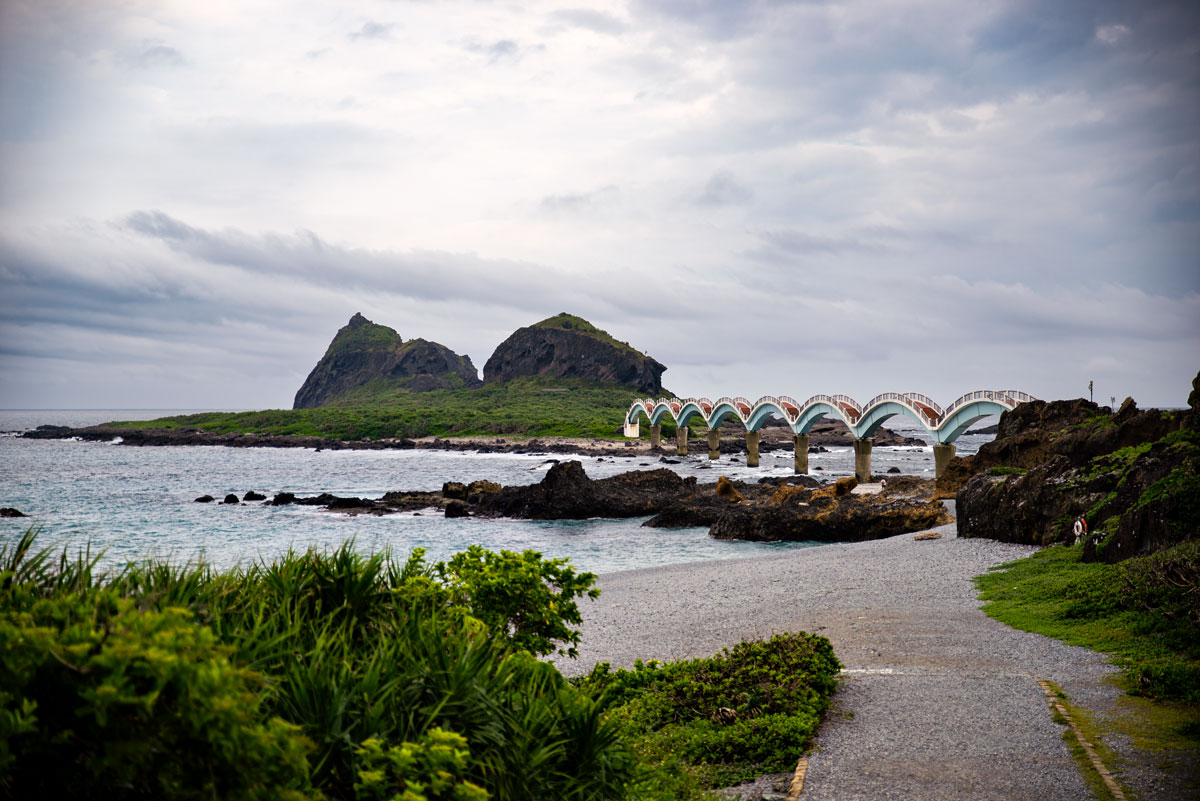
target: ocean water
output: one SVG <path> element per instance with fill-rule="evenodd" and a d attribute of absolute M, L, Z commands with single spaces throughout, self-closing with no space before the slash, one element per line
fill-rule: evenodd
<path fill-rule="evenodd" d="M 319 451 L 298 448 L 134 447 L 111 443 L 23 439 L 16 434 L 43 424 L 83 426 L 119 419 L 147 419 L 190 410 L 109 410 L 27 411 L 0 411 L 0 506 L 20 509 L 28 518 L 0 518 L 0 544 L 12 543 L 32 524 L 40 528 L 40 544 L 104 552 L 103 563 L 115 565 L 152 557 L 180 562 L 200 559 L 219 567 L 270 560 L 292 549 L 332 549 L 351 538 L 362 551 L 389 549 L 402 559 L 415 547 L 426 548 L 430 560 L 444 559 L 474 543 L 493 550 L 538 550 L 548 557 L 568 557 L 578 569 L 602 573 L 660 565 L 754 556 L 816 545 L 811 543 L 756 543 L 713 540 L 704 528 L 654 529 L 640 527 L 643 520 L 526 521 L 464 518 L 447 520 L 436 510 L 383 516 L 335 514 L 315 507 L 200 504 L 193 499 L 206 493 L 220 500 L 228 493 L 330 493 L 374 498 L 394 490 L 437 490 L 446 482 L 485 479 L 508 485 L 539 482 L 555 460 L 578 459 L 591 478 L 665 466 L 708 483 L 719 476 L 752 481 L 764 476 L 792 475 L 792 452 L 764 453 L 760 468 L 748 468 L 730 455 L 711 463 L 702 448 L 673 465 L 649 458 L 489 454 L 419 450 L 373 451 Z M 883 473 L 893 466 L 906 474 L 933 476 L 932 452 L 930 447 L 874 448 L 872 472 Z M 847 447 L 809 456 L 812 475 L 833 478 L 853 474 L 853 450 Z M 972 453 L 992 435 L 966 435 L 958 441 L 959 453 Z M 895 429 L 916 437 L 924 433 L 918 426 L 891 419 Z"/>

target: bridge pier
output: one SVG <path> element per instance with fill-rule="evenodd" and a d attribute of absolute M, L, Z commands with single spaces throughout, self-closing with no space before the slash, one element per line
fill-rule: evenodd
<path fill-rule="evenodd" d="M 935 478 L 940 478 L 943 474 L 949 462 L 954 456 L 956 452 L 956 446 L 953 444 L 934 444 L 933 449 L 935 464 Z"/>
<path fill-rule="evenodd" d="M 808 474 L 808 450 L 810 438 L 808 434 L 798 434 L 794 436 L 794 472 L 797 474 Z"/>
<path fill-rule="evenodd" d="M 720 458 L 720 433 L 718 429 L 709 429 L 707 433 L 708 455 L 710 460 L 716 460 Z"/>
<path fill-rule="evenodd" d="M 746 431 L 746 442 L 747 456 L 746 463 L 748 467 L 759 467 L 759 447 L 760 433 L 757 431 Z"/>
<path fill-rule="evenodd" d="M 656 451 L 660 449 L 661 445 L 661 424 L 650 425 L 650 446 L 652 451 Z"/>
<path fill-rule="evenodd" d="M 689 430 L 687 426 L 678 426 L 676 433 L 676 454 L 680 456 L 686 456 L 688 452 L 688 438 Z"/>
<path fill-rule="evenodd" d="M 871 453 L 873 441 L 871 438 L 854 439 L 853 445 L 855 458 L 855 476 L 860 483 L 868 483 L 871 479 Z"/>

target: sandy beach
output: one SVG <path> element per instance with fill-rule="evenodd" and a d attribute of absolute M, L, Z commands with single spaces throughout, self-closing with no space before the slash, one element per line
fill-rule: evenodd
<path fill-rule="evenodd" d="M 1115 672 L 1103 655 L 1002 625 L 982 613 L 971 579 L 989 568 L 1027 555 L 1033 548 L 976 539 L 958 539 L 953 524 L 939 528 L 942 539 L 914 541 L 912 533 L 874 542 L 822 546 L 771 557 L 656 568 L 600 576 L 601 598 L 585 605 L 579 659 L 559 664 L 566 674 L 586 673 L 599 660 L 630 667 L 635 658 L 673 660 L 710 655 L 743 639 L 767 637 L 781 631 L 814 631 L 828 636 L 845 667 L 843 681 L 811 756 L 801 799 L 932 801 L 938 799 L 1069 801 L 1091 797 L 1062 739 L 1063 727 L 1053 721 L 1038 679 L 1049 679 L 1062 687 L 1075 703 L 1092 710 L 1110 709 L 1120 694 L 1106 679 Z M 1170 798 L 1149 787 L 1139 788 L 1142 798 Z"/>

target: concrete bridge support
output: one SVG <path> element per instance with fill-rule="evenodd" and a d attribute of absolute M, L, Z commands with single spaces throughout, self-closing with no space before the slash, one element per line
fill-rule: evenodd
<path fill-rule="evenodd" d="M 956 452 L 956 446 L 953 444 L 934 444 L 933 449 L 935 464 L 935 478 L 940 478 L 943 474 L 949 462 L 954 456 Z"/>
<path fill-rule="evenodd" d="M 678 426 L 676 433 L 676 454 L 680 456 L 686 456 L 688 452 L 688 440 L 689 430 L 687 426 Z"/>
<path fill-rule="evenodd" d="M 709 429 L 707 433 L 708 455 L 710 460 L 716 460 L 720 458 L 720 433 L 718 429 Z"/>
<path fill-rule="evenodd" d="M 794 472 L 797 474 L 808 474 L 808 451 L 810 438 L 808 434 L 797 434 L 794 438 Z"/>
<path fill-rule="evenodd" d="M 650 446 L 653 452 L 659 450 L 661 446 L 661 425 L 650 425 Z"/>
<path fill-rule="evenodd" d="M 747 456 L 746 463 L 748 467 L 759 467 L 759 450 L 760 432 L 756 431 L 746 431 L 746 442 Z"/>
<path fill-rule="evenodd" d="M 873 441 L 870 437 L 862 439 L 855 439 L 853 443 L 855 458 L 855 476 L 860 483 L 868 483 L 871 479 L 871 453 Z"/>

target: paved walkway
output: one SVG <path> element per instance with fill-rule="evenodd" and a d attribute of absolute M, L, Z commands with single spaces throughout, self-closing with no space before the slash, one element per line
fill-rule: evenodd
<path fill-rule="evenodd" d="M 636 657 L 669 660 L 709 655 L 742 639 L 801 629 L 827 635 L 845 666 L 845 678 L 810 759 L 802 799 L 932 801 L 936 799 L 1070 801 L 1091 797 L 1062 739 L 1063 727 L 1053 721 L 1037 679 L 1051 679 L 1084 707 L 1103 708 L 1118 692 L 1102 680 L 1114 671 L 1099 654 L 1004 626 L 981 613 L 971 579 L 991 566 L 1022 557 L 1033 549 L 982 540 L 956 539 L 953 525 L 941 528 L 943 539 L 918 542 L 910 534 L 874 542 L 792 550 L 777 557 L 675 566 L 601 576 L 602 598 L 586 605 L 579 661 L 561 665 L 566 673 L 586 672 L 598 660 L 629 667 Z"/>

